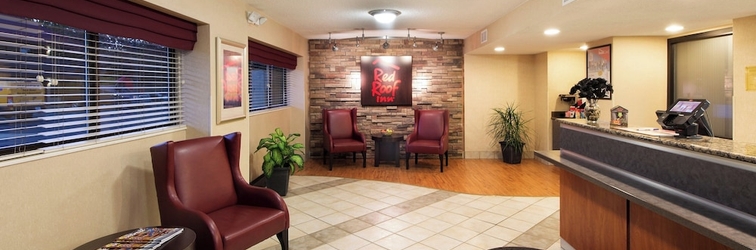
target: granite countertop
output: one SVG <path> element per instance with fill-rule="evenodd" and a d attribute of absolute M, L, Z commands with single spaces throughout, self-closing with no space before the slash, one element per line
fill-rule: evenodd
<path fill-rule="evenodd" d="M 700 139 L 693 139 L 679 138 L 671 136 L 653 135 L 654 134 L 665 134 L 663 133 L 644 133 L 644 131 L 632 131 L 632 129 L 615 127 L 606 122 L 600 122 L 596 124 L 587 124 L 586 120 L 582 119 L 554 119 L 561 123 L 578 127 L 599 131 L 610 134 L 617 135 L 640 140 L 654 142 L 664 145 L 691 150 L 697 152 L 714 155 L 740 161 L 756 164 L 756 143 L 735 142 L 731 140 L 713 137 L 704 136 Z"/>

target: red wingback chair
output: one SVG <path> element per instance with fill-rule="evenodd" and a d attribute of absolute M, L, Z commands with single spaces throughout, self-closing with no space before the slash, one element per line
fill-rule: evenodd
<path fill-rule="evenodd" d="M 444 154 L 446 157 L 446 164 L 448 167 L 448 148 L 449 114 L 448 110 L 415 110 L 414 117 L 414 131 L 408 135 L 406 142 L 406 168 L 409 169 L 409 159 L 411 153 L 415 153 L 415 164 L 418 164 L 418 154 L 438 154 L 440 162 L 440 171 L 443 172 L 444 162 Z"/>
<path fill-rule="evenodd" d="M 350 109 L 323 109 L 322 113 L 324 138 L 323 147 L 324 149 L 323 164 L 326 164 L 326 156 L 328 156 L 329 164 L 329 171 L 332 170 L 333 160 L 333 153 L 339 153 L 352 152 L 353 162 L 356 162 L 356 152 L 361 152 L 363 160 L 363 168 L 366 168 L 366 154 L 367 144 L 364 135 L 358 131 L 356 123 L 356 108 Z"/>
<path fill-rule="evenodd" d="M 182 226 L 192 229 L 197 234 L 195 244 L 197 249 L 246 249 L 274 235 L 278 238 L 283 249 L 288 249 L 288 229 L 290 225 L 289 213 L 285 202 L 275 191 L 250 185 L 242 177 L 239 166 L 241 138 L 241 134 L 237 132 L 222 136 L 211 136 L 175 142 L 170 141 L 151 147 L 152 161 L 160 215 L 162 226 Z"/>

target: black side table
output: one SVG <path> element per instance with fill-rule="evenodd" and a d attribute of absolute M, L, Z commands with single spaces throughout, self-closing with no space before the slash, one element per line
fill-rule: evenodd
<path fill-rule="evenodd" d="M 381 161 L 393 161 L 396 167 L 399 167 L 400 161 L 400 143 L 404 140 L 403 136 L 397 135 L 373 135 L 372 139 L 375 143 L 375 154 L 374 167 L 378 167 Z"/>
<path fill-rule="evenodd" d="M 191 229 L 184 227 L 181 233 L 158 248 L 160 250 L 194 250 L 195 248 L 194 244 L 196 236 L 195 232 Z M 96 239 L 89 242 L 74 249 L 77 250 L 92 250 L 97 249 L 111 242 L 121 236 L 132 232 L 137 229 L 130 229 L 123 231 L 119 232 Z"/>

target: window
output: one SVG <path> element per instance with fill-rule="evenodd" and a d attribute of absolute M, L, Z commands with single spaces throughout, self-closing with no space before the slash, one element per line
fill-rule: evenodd
<path fill-rule="evenodd" d="M 253 62 L 249 62 L 249 81 L 250 103 L 250 111 L 255 111 L 287 106 L 289 102 L 289 91 L 290 87 L 289 76 L 289 69 Z"/>
<path fill-rule="evenodd" d="M 733 82 L 733 55 L 732 28 L 727 29 L 715 30 L 703 33 L 670 39 L 669 43 L 670 65 L 668 102 L 671 103 L 679 98 L 700 99 L 706 99 L 711 103 L 709 108 L 705 111 L 705 116 L 715 137 L 732 139 L 733 110 Z"/>
<path fill-rule="evenodd" d="M 147 131 L 159 128 L 182 124 L 183 120 L 178 92 L 179 57 L 174 49 L 141 40 L 91 32 L 47 21 L 0 15 L 0 155 L 26 152 L 79 142 Z"/>

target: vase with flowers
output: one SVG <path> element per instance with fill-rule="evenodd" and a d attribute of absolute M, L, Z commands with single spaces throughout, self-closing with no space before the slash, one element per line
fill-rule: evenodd
<path fill-rule="evenodd" d="M 585 98 L 588 100 L 588 104 L 585 108 L 585 115 L 588 123 L 596 123 L 600 115 L 600 110 L 597 103 L 599 99 L 605 97 L 608 93 L 612 93 L 613 89 L 612 85 L 602 78 L 584 78 L 574 85 L 570 90 L 569 94 L 571 95 L 578 94 L 580 98 Z"/>

